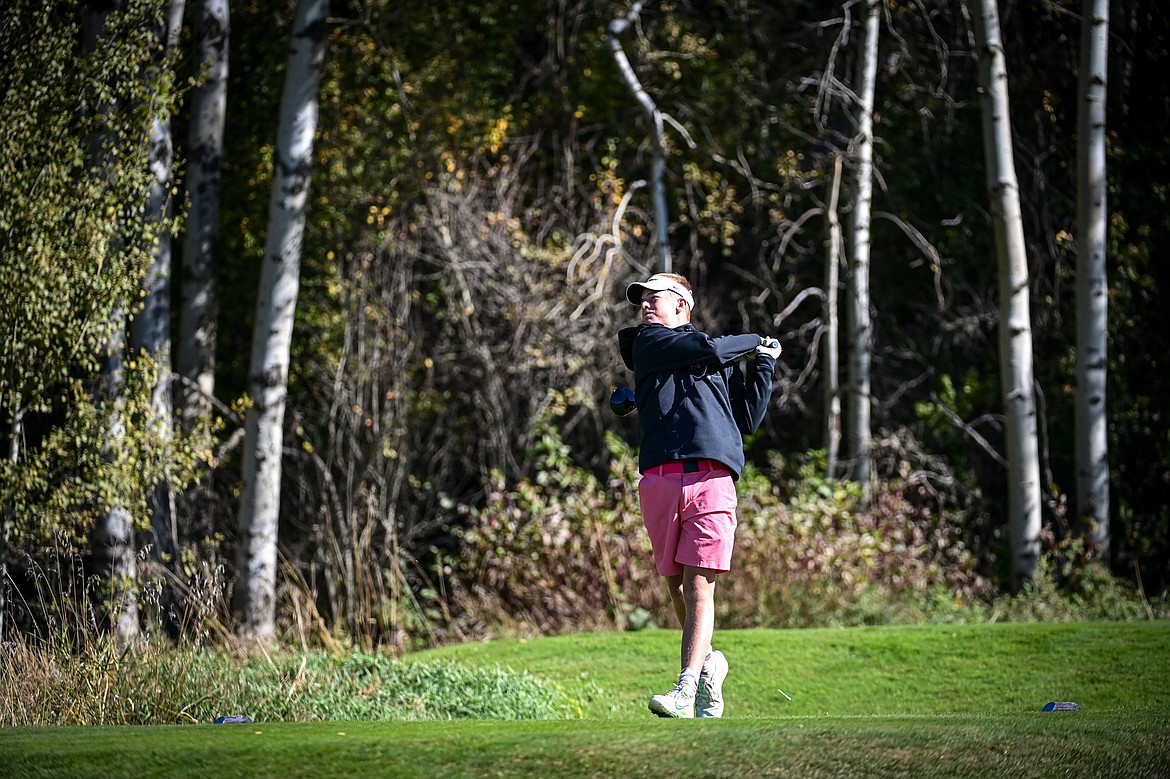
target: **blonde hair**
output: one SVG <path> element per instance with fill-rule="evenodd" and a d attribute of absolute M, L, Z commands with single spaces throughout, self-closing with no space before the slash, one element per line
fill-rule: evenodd
<path fill-rule="evenodd" d="M 693 288 L 687 279 L 680 274 L 674 273 L 660 273 L 654 274 L 655 276 L 669 279 L 676 282 L 693 294 Z"/>

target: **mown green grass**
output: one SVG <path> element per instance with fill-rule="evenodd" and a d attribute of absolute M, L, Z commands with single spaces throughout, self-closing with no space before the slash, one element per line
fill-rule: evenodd
<path fill-rule="evenodd" d="M 1093 711 L 1170 706 L 1170 621 L 1099 623 L 1025 623 L 792 630 L 719 631 L 714 638 L 732 665 L 725 687 L 729 717 L 902 714 L 1004 714 L 1034 712 L 1050 701 L 1074 701 Z M 570 635 L 532 641 L 512 640 L 456 646 L 422 653 L 417 658 L 456 660 L 464 664 L 507 667 L 560 682 L 579 701 L 582 717 L 635 717 L 643 714 L 648 696 L 670 689 L 678 670 L 679 632 L 656 629 L 634 634 Z"/>
<path fill-rule="evenodd" d="M 1048 777 L 1071 776 L 1165 777 L 1170 764 L 1170 712 L 1088 712 L 1054 715 L 939 715 L 730 719 L 719 721 L 598 721 L 270 724 L 239 726 L 178 726 L 0 731 L 4 775 L 34 779 L 54 777 L 376 777 L 686 777 L 932 777 Z"/>
<path fill-rule="evenodd" d="M 497 641 L 419 653 L 407 662 L 453 661 L 486 669 L 511 668 L 560 685 L 583 720 L 281 723 L 261 722 L 244 725 L 0 729 L 0 776 L 27 777 L 445 777 L 722 777 L 951 776 L 955 777 L 1082 776 L 1164 777 L 1170 774 L 1170 622 L 905 627 L 791 631 L 729 631 L 717 636 L 733 667 L 726 686 L 729 710 L 724 720 L 663 721 L 645 711 L 646 697 L 669 686 L 677 666 L 677 631 L 576 635 L 528 641 Z M 1039 710 L 1049 700 L 1076 700 L 1082 712 L 1046 714 Z"/>

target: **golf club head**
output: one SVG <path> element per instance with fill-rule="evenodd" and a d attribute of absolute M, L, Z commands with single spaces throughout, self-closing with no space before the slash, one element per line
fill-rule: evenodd
<path fill-rule="evenodd" d="M 612 392 L 610 398 L 610 407 L 617 416 L 626 416 L 636 409 L 635 394 L 632 388 L 624 386 L 615 388 Z"/>

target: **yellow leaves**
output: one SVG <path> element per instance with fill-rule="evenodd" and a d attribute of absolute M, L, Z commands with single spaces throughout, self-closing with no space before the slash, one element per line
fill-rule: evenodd
<path fill-rule="evenodd" d="M 368 212 L 366 220 L 367 225 L 384 227 L 386 218 L 390 215 L 392 208 L 388 205 L 379 206 L 375 204 L 370 206 Z M 328 258 L 331 262 L 334 259 L 333 252 L 330 250 Z"/>
<path fill-rule="evenodd" d="M 498 153 L 508 136 L 508 130 L 510 126 L 511 106 L 504 107 L 504 115 L 498 118 L 490 129 L 488 135 L 488 147 L 492 153 Z"/>

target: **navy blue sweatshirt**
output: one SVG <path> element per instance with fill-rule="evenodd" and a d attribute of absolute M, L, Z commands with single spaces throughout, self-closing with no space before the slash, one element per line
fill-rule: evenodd
<path fill-rule="evenodd" d="M 646 324 L 622 329 L 618 334 L 619 349 L 625 365 L 633 370 L 641 440 L 638 469 L 642 472 L 671 460 L 710 459 L 723 463 L 737 480 L 745 463 L 742 436 L 754 432 L 761 424 L 771 396 L 775 359 L 758 353 L 749 361 L 746 379 L 734 361 L 753 352 L 763 339 L 756 333 L 713 338 L 688 323 L 672 329 L 660 324 Z"/>

